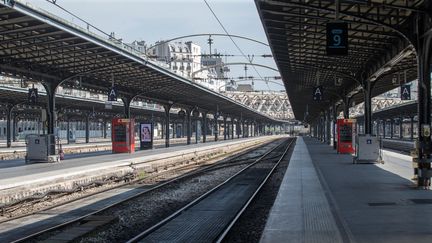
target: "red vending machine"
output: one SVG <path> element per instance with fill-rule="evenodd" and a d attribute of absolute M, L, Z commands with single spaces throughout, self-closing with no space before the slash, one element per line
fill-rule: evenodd
<path fill-rule="evenodd" d="M 337 122 L 337 151 L 338 153 L 347 154 L 353 154 L 355 151 L 355 147 L 353 146 L 355 134 L 355 128 L 356 120 L 354 119 L 338 119 Z"/>
<path fill-rule="evenodd" d="M 112 133 L 112 149 L 113 153 L 133 153 L 135 150 L 135 140 L 134 136 L 135 132 L 134 129 L 134 119 L 114 118 L 112 121 L 112 125 L 111 129 Z"/>

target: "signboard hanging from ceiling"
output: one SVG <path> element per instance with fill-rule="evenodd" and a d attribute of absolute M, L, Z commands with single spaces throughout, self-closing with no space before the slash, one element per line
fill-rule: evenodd
<path fill-rule="evenodd" d="M 314 86 L 313 93 L 313 100 L 316 101 L 321 101 L 322 99 L 322 94 L 323 96 L 322 90 L 323 92 L 322 86 L 316 86 L 315 88 Z"/>
<path fill-rule="evenodd" d="M 330 22 L 326 24 L 326 49 L 327 55 L 348 55 L 348 25 L 347 23 L 339 22 Z"/>
<path fill-rule="evenodd" d="M 28 91 L 28 99 L 29 103 L 34 104 L 36 104 L 38 100 L 38 89 L 36 88 L 30 88 Z"/>
<path fill-rule="evenodd" d="M 111 87 L 109 90 L 108 95 L 108 101 L 117 101 L 117 97 L 118 97 L 117 91 L 115 87 Z"/>
<path fill-rule="evenodd" d="M 400 94 L 401 100 L 411 100 L 411 89 L 410 85 L 401 85 Z"/>

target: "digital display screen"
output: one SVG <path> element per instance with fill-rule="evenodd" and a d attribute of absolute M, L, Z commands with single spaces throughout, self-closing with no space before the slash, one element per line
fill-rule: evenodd
<path fill-rule="evenodd" d="M 347 23 L 337 22 L 331 22 L 326 24 L 326 49 L 327 55 L 347 55 L 348 53 L 348 25 Z"/>
<path fill-rule="evenodd" d="M 341 125 L 340 128 L 339 132 L 340 136 L 340 142 L 352 142 L 352 127 L 349 125 Z"/>
<path fill-rule="evenodd" d="M 141 142 L 151 142 L 152 140 L 152 124 L 146 123 L 141 123 L 140 126 L 140 137 Z"/>
<path fill-rule="evenodd" d="M 151 123 L 141 123 L 140 126 L 140 148 L 143 149 L 152 149 L 153 147 L 153 124 Z"/>
<path fill-rule="evenodd" d="M 126 142 L 127 134 L 127 129 L 126 125 L 119 124 L 115 124 L 117 125 L 114 125 L 114 139 L 113 137 L 114 142 Z"/>

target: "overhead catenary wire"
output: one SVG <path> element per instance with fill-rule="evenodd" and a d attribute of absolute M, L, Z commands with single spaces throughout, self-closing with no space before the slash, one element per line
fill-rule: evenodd
<path fill-rule="evenodd" d="M 238 50 L 247 61 L 251 64 L 252 64 L 252 62 L 242 50 L 239 46 L 231 36 L 225 27 L 211 7 L 207 1 L 208 0 L 203 0 L 221 27 L 228 36 Z M 261 75 L 258 71 L 255 66 L 252 66 L 255 71 L 260 78 L 263 79 Z M 267 82 L 266 84 L 268 89 L 271 91 L 269 86 Z"/>

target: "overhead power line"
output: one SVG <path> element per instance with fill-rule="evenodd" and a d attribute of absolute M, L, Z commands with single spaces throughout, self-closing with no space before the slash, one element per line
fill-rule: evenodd
<path fill-rule="evenodd" d="M 204 0 L 205 3 L 217 21 L 224 31 L 225 32 L 236 47 L 238 50 L 247 61 L 251 64 L 252 64 L 252 62 L 242 50 L 239 46 L 231 36 L 225 27 L 211 7 L 207 1 L 208 0 Z M 263 79 L 261 75 L 258 71 L 255 66 L 252 66 L 255 71 L 260 78 Z M 267 86 L 270 91 L 270 88 L 268 84 L 267 85 Z"/>

